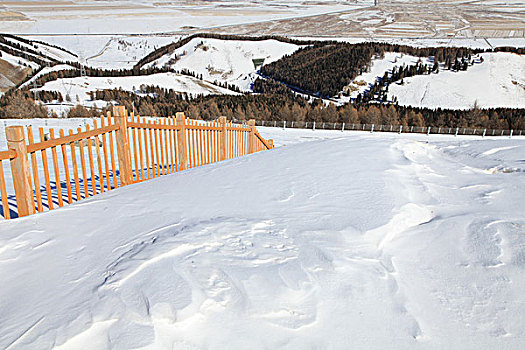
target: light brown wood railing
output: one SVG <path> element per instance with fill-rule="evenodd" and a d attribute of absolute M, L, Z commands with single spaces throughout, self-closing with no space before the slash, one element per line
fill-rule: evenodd
<path fill-rule="evenodd" d="M 174 117 L 162 118 L 156 121 L 127 113 L 124 107 L 116 106 L 113 112 L 94 120 L 92 130 L 88 124 L 85 129 L 69 130 L 67 134 L 61 128 L 56 136 L 52 128 L 46 135 L 43 128 L 39 128 L 39 141 L 35 143 L 32 127 L 12 126 L 5 128 L 9 151 L 0 151 L 0 192 L 2 209 L 0 213 L 6 219 L 50 210 L 115 188 L 196 167 L 273 148 L 273 141 L 262 138 L 256 129 L 254 119 L 242 124 L 234 124 L 221 117 L 217 120 L 208 122 L 187 119 L 183 113 L 179 113 Z M 8 195 L 3 163 L 10 162 L 14 194 Z"/>

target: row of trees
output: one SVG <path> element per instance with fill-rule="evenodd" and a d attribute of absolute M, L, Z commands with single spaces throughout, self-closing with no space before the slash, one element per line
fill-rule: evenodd
<path fill-rule="evenodd" d="M 209 120 L 225 115 L 230 119 L 245 120 L 253 118 L 259 120 L 273 120 L 330 122 L 335 123 L 371 124 L 427 126 L 448 127 L 469 127 L 503 129 L 525 129 L 525 110 L 507 108 L 481 109 L 476 106 L 469 110 L 454 110 L 419 108 L 377 104 L 348 104 L 344 106 L 327 105 L 319 99 L 311 101 L 288 91 L 235 96 L 225 95 L 200 96 L 191 100 L 182 94 L 170 90 L 148 87 L 148 91 L 156 91 L 145 96 L 139 96 L 131 92 L 120 90 L 105 90 L 96 92 L 96 99 L 123 105 L 130 110 L 134 108 L 138 114 L 148 116 L 164 116 L 173 115 L 177 112 L 185 111 L 190 118 Z"/>
<path fill-rule="evenodd" d="M 482 109 L 475 106 L 469 110 L 451 110 L 405 107 L 393 105 L 369 104 L 337 106 L 323 103 L 319 98 L 311 102 L 304 98 L 290 93 L 280 94 L 270 93 L 233 96 L 228 95 L 201 96 L 191 100 L 175 91 L 150 87 L 148 91 L 157 91 L 143 97 L 131 92 L 119 90 L 106 90 L 97 92 L 96 99 L 108 101 L 108 106 L 115 103 L 126 106 L 130 111 L 134 108 L 139 115 L 150 116 L 168 116 L 184 110 L 190 118 L 209 120 L 222 116 L 238 120 L 256 119 L 261 120 L 277 120 L 359 124 L 428 126 L 445 127 L 462 127 L 525 130 L 525 110 L 508 108 Z M 0 118 L 40 118 L 49 116 L 46 108 L 34 102 L 30 94 L 19 90 L 9 96 L 5 95 L 0 98 Z M 95 110 L 77 106 L 69 111 L 68 117 L 93 117 L 105 112 L 104 108 Z M 55 92 L 45 92 L 51 97 Z"/>

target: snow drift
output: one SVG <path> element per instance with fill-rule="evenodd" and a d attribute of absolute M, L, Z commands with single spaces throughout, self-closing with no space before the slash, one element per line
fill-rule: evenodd
<path fill-rule="evenodd" d="M 46 213 L 0 223 L 0 349 L 83 349 L 88 344 L 91 349 L 264 349 L 332 349 L 483 348 L 516 349 L 524 344 L 525 233 L 522 199 L 525 192 L 523 157 L 525 146 L 524 138 L 484 140 L 468 137 L 378 134 L 261 128 L 262 136 L 274 138 L 282 146 L 273 150 L 194 169 L 122 188 Z"/>

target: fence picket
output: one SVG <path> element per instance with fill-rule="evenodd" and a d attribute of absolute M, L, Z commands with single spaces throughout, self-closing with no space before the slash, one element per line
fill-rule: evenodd
<path fill-rule="evenodd" d="M 102 194 L 104 191 L 104 186 L 103 175 L 102 162 L 100 150 L 100 141 L 98 137 L 95 137 L 94 140 L 97 159 L 97 164 L 99 175 L 100 190 Z M 96 118 L 95 120 L 94 118 L 94 129 L 98 129 L 97 122 Z"/>
<path fill-rule="evenodd" d="M 153 122 L 149 120 L 148 125 L 149 123 L 149 129 L 148 127 L 149 134 L 151 161 L 151 177 L 154 178 L 156 177 L 155 168 L 154 146 L 153 135 L 153 131 L 152 126 Z"/>
<path fill-rule="evenodd" d="M 59 207 L 63 207 L 63 200 L 62 196 L 61 183 L 59 173 L 58 159 L 57 155 L 56 148 L 54 145 L 52 148 L 51 146 L 53 164 L 55 176 L 55 181 L 58 198 L 58 203 Z M 51 140 L 55 139 L 54 134 L 54 129 L 50 129 L 50 138 Z"/>
<path fill-rule="evenodd" d="M 113 184 L 113 188 L 117 188 L 118 184 L 116 174 L 116 165 L 114 151 L 114 146 L 113 133 L 115 132 L 109 132 L 110 153 L 112 172 Z M 111 112 L 108 112 L 107 117 L 108 121 L 108 125 L 115 125 L 115 121 L 113 119 L 112 121 L 112 116 Z"/>
<path fill-rule="evenodd" d="M 133 151 L 135 167 L 136 170 L 134 176 L 132 173 L 132 175 L 135 180 L 135 181 L 139 181 L 139 166 L 138 161 L 137 142 L 137 128 L 132 128 L 131 133 L 132 131 L 133 137 L 133 147 L 134 153 Z M 131 121 L 135 123 L 135 116 L 132 112 L 131 117 Z"/>
<path fill-rule="evenodd" d="M 109 168 L 108 155 L 106 140 L 106 133 L 105 133 L 101 135 L 102 137 L 102 143 L 104 158 L 104 167 L 106 174 L 106 188 L 109 190 L 113 189 L 111 187 L 109 172 Z M 105 120 L 104 115 L 101 115 L 101 127 L 104 128 L 105 126 Z"/>
<path fill-rule="evenodd" d="M 38 172 L 36 152 L 31 152 L 31 158 L 33 174 L 35 188 L 35 192 L 37 203 L 37 209 L 39 212 L 43 211 L 42 199 L 41 194 L 39 177 Z M 34 138 L 33 133 L 32 126 L 28 126 L 27 130 L 28 132 L 28 141 L 29 145 L 34 144 Z M 0 170 L 3 176 L 3 169 Z"/>
<path fill-rule="evenodd" d="M 142 146 L 143 142 L 142 133 L 142 129 L 140 128 L 137 129 L 139 143 L 138 144 L 139 151 L 140 169 L 140 178 L 141 180 L 145 180 L 144 175 L 143 154 L 143 151 Z M 137 116 L 138 122 L 141 123 L 141 119 L 140 116 Z"/>
<path fill-rule="evenodd" d="M 68 203 L 71 204 L 72 202 L 72 197 L 71 182 L 67 157 L 67 152 L 66 145 L 62 143 L 61 148 L 62 154 L 62 158 L 64 166 L 66 181 L 66 187 L 68 199 Z M 60 138 L 64 138 L 64 130 L 60 128 L 59 133 Z"/>
<path fill-rule="evenodd" d="M 156 166 L 157 176 L 159 176 L 161 175 L 160 168 L 161 160 L 159 157 L 159 148 L 158 133 L 158 129 L 155 127 L 158 125 L 158 121 L 156 121 L 154 122 L 154 126 L 155 128 L 153 130 L 155 142 L 155 152 Z"/>
<path fill-rule="evenodd" d="M 3 215 L 5 219 L 10 219 L 10 212 L 7 193 L 3 168 L 2 160 L 0 158 L 0 194 L 2 203 L 3 211 Z"/>
<path fill-rule="evenodd" d="M 92 193 L 92 195 L 96 195 L 97 191 L 95 177 L 94 160 L 93 162 L 92 146 L 91 137 L 87 137 L 87 148 L 89 164 L 91 177 Z M 86 131 L 90 131 L 90 126 L 86 124 Z"/>
<path fill-rule="evenodd" d="M 88 186 L 88 182 L 86 165 L 83 144 L 82 140 L 80 141 L 79 142 L 79 147 L 81 162 L 82 171 L 83 179 L 84 194 L 84 198 L 88 198 L 89 197 Z M 81 128 L 78 128 L 77 131 L 79 133 L 81 132 Z"/>
<path fill-rule="evenodd" d="M 78 201 L 81 199 L 80 192 L 79 179 L 78 172 L 78 168 L 76 156 L 76 152 L 74 142 L 72 142 L 68 145 L 70 145 L 72 162 L 73 167 L 73 171 L 75 186 L 76 197 L 76 201 Z M 69 135 L 73 135 L 73 130 L 69 129 Z"/>
<path fill-rule="evenodd" d="M 47 158 L 47 154 L 45 150 L 45 149 L 41 151 L 42 161 L 44 172 L 44 179 L 46 187 L 46 192 L 48 205 L 48 209 L 53 209 L 53 204 L 51 188 L 50 183 L 50 178 L 48 165 Z M 40 138 L 40 142 L 43 142 L 45 139 L 44 131 L 42 127 L 40 127 L 39 130 Z"/>

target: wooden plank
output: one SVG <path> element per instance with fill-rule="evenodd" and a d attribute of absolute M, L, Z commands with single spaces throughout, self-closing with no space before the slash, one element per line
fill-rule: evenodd
<path fill-rule="evenodd" d="M 266 149 L 270 149 L 271 148 L 269 144 L 267 143 L 265 139 L 261 137 L 257 130 L 255 130 L 254 133 L 256 138 L 260 140 L 262 144 Z"/>
<path fill-rule="evenodd" d="M 147 129 L 144 129 L 144 143 L 146 162 L 146 179 L 151 179 L 150 170 L 149 164 L 150 164 L 149 160 L 148 141 L 148 134 Z"/>
<path fill-rule="evenodd" d="M 0 151 L 0 160 L 9 160 L 16 157 L 16 152 L 12 150 L 7 150 L 9 151 Z"/>
<path fill-rule="evenodd" d="M 177 131 L 177 148 L 178 162 L 181 166 L 178 166 L 178 171 L 185 170 L 188 168 L 188 158 L 186 144 L 186 125 L 185 116 L 183 112 L 177 112 L 176 117 L 177 125 L 180 127 Z"/>
<path fill-rule="evenodd" d="M 91 138 L 87 138 L 87 146 L 88 158 L 89 162 L 91 179 L 92 191 L 92 195 L 96 195 L 97 193 L 94 164 L 92 150 L 92 142 Z M 86 129 L 89 130 L 90 126 L 86 124 Z"/>
<path fill-rule="evenodd" d="M 4 220 L 5 219 L 10 219 L 10 212 L 8 200 L 4 174 L 3 170 L 3 166 L 2 161 L 4 160 L 0 158 L 0 195 L 2 203 Z"/>
<path fill-rule="evenodd" d="M 160 170 L 161 160 L 159 157 L 159 146 L 158 133 L 158 129 L 155 129 L 153 130 L 155 142 L 155 150 L 156 166 L 157 176 L 160 176 L 161 174 Z M 155 121 L 154 124 L 157 125 L 159 121 Z"/>
<path fill-rule="evenodd" d="M 250 128 L 248 136 L 248 154 L 251 154 L 255 152 L 255 142 L 254 135 L 255 121 L 254 119 L 250 119 L 248 122 L 248 124 Z"/>
<path fill-rule="evenodd" d="M 160 129 L 156 131 L 158 134 L 158 139 L 160 151 L 160 159 L 161 171 L 161 175 L 165 175 L 166 173 L 165 168 L 164 149 L 163 131 L 164 130 Z M 163 119 L 162 118 L 159 122 L 159 124 L 162 124 L 163 123 Z"/>
<path fill-rule="evenodd" d="M 46 187 L 47 200 L 48 204 L 48 207 L 51 211 L 53 208 L 53 202 L 50 181 L 49 168 L 48 166 L 46 150 L 45 149 L 41 151 L 43 167 L 44 171 L 44 179 Z M 40 140 L 42 141 L 45 139 L 44 132 L 43 128 L 39 128 Z"/>
<path fill-rule="evenodd" d="M 73 142 L 71 144 L 70 142 L 71 157 L 72 159 L 73 171 L 75 186 L 76 197 L 76 201 L 79 201 L 81 197 L 80 190 L 79 182 L 78 169 L 76 154 L 75 146 Z M 73 135 L 73 130 L 69 129 L 69 135 Z"/>
<path fill-rule="evenodd" d="M 100 141 L 98 137 L 99 136 L 95 137 L 94 136 L 94 140 L 97 159 L 97 166 L 99 174 L 100 190 L 102 194 L 104 191 L 104 182 L 102 164 L 102 160 L 100 150 Z M 97 121 L 98 120 L 94 119 L 94 128 L 97 129 L 98 125 L 97 126 Z M 110 190 L 109 187 L 108 190 Z"/>
<path fill-rule="evenodd" d="M 156 177 L 155 168 L 154 146 L 153 132 L 153 128 L 149 128 L 149 138 L 150 142 L 151 160 L 151 173 L 153 178 Z"/>
<path fill-rule="evenodd" d="M 90 197 L 89 196 L 88 187 L 88 182 L 86 166 L 84 150 L 83 145 L 83 141 L 79 141 L 79 148 L 81 160 L 82 173 L 83 177 L 84 194 L 84 198 Z M 77 131 L 81 133 L 81 128 L 78 128 Z"/>
<path fill-rule="evenodd" d="M 144 177 L 143 158 L 143 151 L 142 147 L 143 141 L 142 134 L 142 130 L 141 128 L 137 128 L 138 137 L 139 143 L 138 145 L 139 149 L 140 171 L 140 180 L 144 180 L 145 179 Z M 137 116 L 138 121 L 140 122 L 140 116 Z"/>
<path fill-rule="evenodd" d="M 212 131 L 208 130 L 206 132 L 207 150 L 207 164 L 211 164 L 212 162 L 212 152 L 211 141 L 211 137 Z"/>
<path fill-rule="evenodd" d="M 106 133 L 102 134 L 101 133 L 102 139 L 102 143 L 104 158 L 104 168 L 106 175 L 106 189 L 111 190 L 110 174 L 109 167 L 108 153 L 106 141 Z M 103 113 L 100 118 L 101 118 L 101 124 L 102 128 L 105 127 L 105 119 Z"/>
<path fill-rule="evenodd" d="M 180 126 L 174 125 L 174 126 L 162 124 L 151 124 L 143 122 L 128 122 L 128 127 L 135 128 L 140 128 L 145 129 L 150 128 L 160 130 L 178 130 Z"/>
<path fill-rule="evenodd" d="M 175 145 L 173 136 L 175 132 L 173 129 L 169 129 L 171 130 L 168 130 L 169 141 L 170 155 L 170 161 L 171 161 L 170 165 L 171 173 L 173 173 L 176 171 L 175 168 L 175 158 L 174 153 L 175 155 L 174 143 Z M 170 116 L 169 119 L 169 124 L 173 126 L 174 124 L 174 120 L 172 116 Z"/>
<path fill-rule="evenodd" d="M 116 133 L 116 128 L 115 131 L 109 132 L 109 133 L 110 154 L 112 173 L 113 184 L 113 188 L 114 188 L 120 187 L 118 185 L 116 174 L 116 168 L 115 155 L 114 146 L 113 133 Z M 107 115 L 108 121 L 108 126 L 112 126 L 116 127 L 115 122 L 116 121 L 112 120 L 112 116 L 110 112 L 109 111 Z"/>
<path fill-rule="evenodd" d="M 55 180 L 58 197 L 58 201 L 59 207 L 63 207 L 63 201 L 62 194 L 61 183 L 59 175 L 58 159 L 57 156 L 56 147 L 51 147 L 53 163 L 55 176 Z M 54 129 L 50 129 L 50 139 L 54 139 L 55 138 L 54 133 Z"/>
<path fill-rule="evenodd" d="M 66 187 L 68 199 L 68 203 L 71 204 L 72 202 L 72 197 L 71 182 L 68 163 L 66 145 L 62 143 L 61 147 L 63 164 L 64 166 L 66 181 Z M 60 128 L 59 133 L 59 135 L 62 139 L 64 136 L 64 130 Z"/>
<path fill-rule="evenodd" d="M 220 136 L 221 132 L 219 131 L 215 131 L 215 151 L 216 162 L 220 161 L 220 156 L 221 152 L 220 147 Z M 217 121 L 213 124 L 218 125 L 219 125 Z"/>
<path fill-rule="evenodd" d="M 229 158 L 233 158 L 233 152 L 234 148 L 233 139 L 233 131 L 231 129 L 228 131 L 229 137 L 229 143 L 228 147 L 229 153 Z M 229 123 L 230 125 L 232 124 L 230 123 Z"/>
<path fill-rule="evenodd" d="M 117 149 L 121 186 L 125 186 L 132 183 L 131 157 L 130 153 L 129 140 L 127 126 L 127 112 L 123 106 L 113 106 L 113 115 L 115 116 L 117 124 L 119 127 L 116 131 L 116 137 Z"/>
<path fill-rule="evenodd" d="M 218 126 L 215 127 L 213 126 L 202 125 L 194 123 L 190 123 L 188 122 L 187 126 L 186 124 L 186 129 L 199 130 L 220 130 L 222 129 Z"/>
<path fill-rule="evenodd" d="M 174 152 L 175 164 L 174 162 L 175 170 L 177 173 L 180 169 L 179 168 L 179 164 L 180 160 L 179 157 L 179 153 L 178 132 L 179 134 L 180 130 L 174 130 L 173 132 Z M 177 125 L 177 121 L 176 117 L 173 117 L 173 123 Z"/>
<path fill-rule="evenodd" d="M 205 161 L 205 155 L 203 145 L 204 142 L 203 137 L 204 139 L 203 130 L 201 129 L 199 129 L 199 137 L 200 155 L 200 164 L 202 165 L 206 164 Z"/>
<path fill-rule="evenodd" d="M 41 212 L 43 211 L 43 207 L 40 186 L 40 182 L 38 172 L 37 160 L 36 156 L 36 152 L 32 152 L 30 156 L 31 156 L 33 175 L 35 187 L 35 191 L 37 203 L 37 209 L 40 213 Z M 34 138 L 33 133 L 32 126 L 28 126 L 27 128 L 28 134 L 28 141 L 29 145 L 34 144 Z"/>
<path fill-rule="evenodd" d="M 169 148 L 168 129 L 164 129 L 163 134 L 164 132 L 164 140 L 165 158 L 165 162 L 166 168 L 165 173 L 168 174 L 170 173 L 169 153 Z M 164 119 L 164 123 L 166 124 L 168 123 L 168 119 Z"/>
<path fill-rule="evenodd" d="M 220 141 L 220 155 L 221 153 L 220 160 L 222 161 L 227 159 L 227 148 L 226 150 L 227 144 L 227 132 L 226 130 L 227 126 L 226 117 L 219 117 L 219 122 L 222 128 L 221 130 Z"/>
<path fill-rule="evenodd" d="M 134 152 L 133 152 L 135 167 L 135 173 L 134 177 L 137 182 L 139 179 L 139 166 L 138 159 L 137 140 L 137 128 L 132 127 L 133 139 L 133 148 Z M 136 119 L 133 113 L 131 115 L 131 120 L 132 122 Z"/>
<path fill-rule="evenodd" d="M 64 138 L 60 138 L 52 139 L 33 144 L 27 147 L 28 153 L 36 152 L 42 150 L 67 144 L 84 139 L 91 137 L 97 136 L 103 133 L 116 130 L 117 126 L 111 125 L 113 126 L 109 126 L 95 130 L 81 132 L 76 134 L 65 136 Z"/>
<path fill-rule="evenodd" d="M 198 166 L 196 161 L 197 159 L 197 148 L 196 143 L 197 145 L 197 140 L 196 129 L 190 129 L 192 130 L 188 130 L 192 133 L 192 141 L 191 145 L 192 149 L 192 167 L 194 167 Z M 190 120 L 190 124 L 193 124 L 193 122 L 194 121 Z"/>

